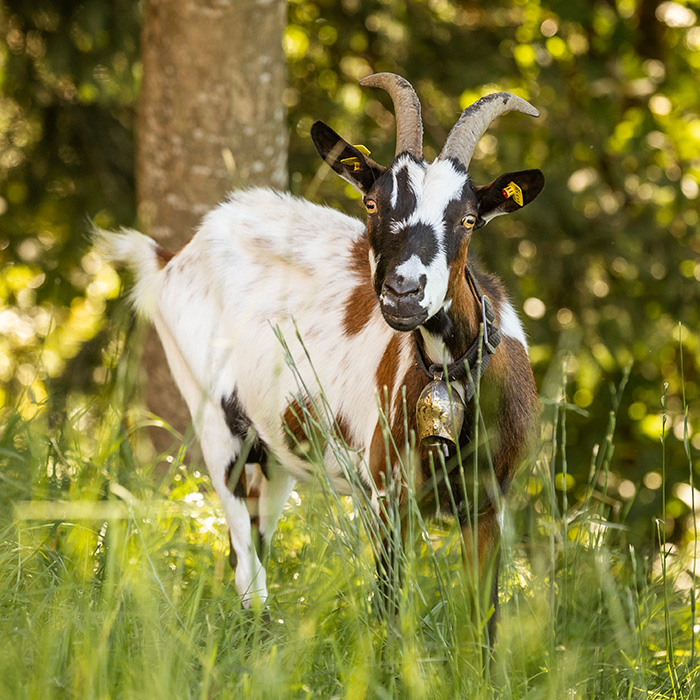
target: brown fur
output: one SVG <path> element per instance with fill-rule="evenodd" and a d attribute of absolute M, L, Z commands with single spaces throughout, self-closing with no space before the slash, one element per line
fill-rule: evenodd
<path fill-rule="evenodd" d="M 504 335 L 499 351 L 493 356 L 489 370 L 501 383 L 501 394 L 498 412 L 498 430 L 500 437 L 494 456 L 494 467 L 497 480 L 502 484 L 505 492 L 517 467 L 520 454 L 531 442 L 537 423 L 538 397 L 527 353 L 520 342 Z"/>
<path fill-rule="evenodd" d="M 467 263 L 467 257 L 469 242 L 468 237 L 462 244 L 456 259 L 451 268 L 447 296 L 452 299 L 452 305 L 449 316 L 459 319 L 460 332 L 459 345 L 464 347 L 449 348 L 456 358 L 464 353 L 473 340 L 478 330 L 480 319 L 478 315 L 474 295 L 466 280 L 464 271 Z"/>
<path fill-rule="evenodd" d="M 381 405 L 383 410 L 388 413 L 388 408 L 391 404 L 398 372 L 399 352 L 399 333 L 393 335 L 386 348 L 376 372 L 376 386 Z"/>
<path fill-rule="evenodd" d="M 335 417 L 335 426 L 337 429 L 339 436 L 348 447 L 355 449 L 359 449 L 359 446 L 354 439 L 354 437 L 351 432 L 349 424 L 346 418 L 341 414 L 337 414 Z"/>
<path fill-rule="evenodd" d="M 392 453 L 391 447 L 386 445 L 382 426 L 381 422 L 377 422 L 375 428 L 370 447 L 369 456 L 369 470 L 374 483 L 378 489 L 384 489 L 388 479 L 387 460 L 387 451 L 390 456 L 390 461 Z"/>
<path fill-rule="evenodd" d="M 485 605 L 497 606 L 499 527 L 497 514 L 500 498 L 505 495 L 529 441 L 537 415 L 537 394 L 526 350 L 517 340 L 503 335 L 499 348 L 491 357 L 489 366 L 482 380 L 480 406 L 487 424 L 487 432 L 492 443 L 493 473 L 485 460 L 479 466 L 479 484 L 476 494 L 478 513 L 474 514 L 474 504 L 459 498 L 462 490 L 456 470 L 446 477 L 437 476 L 438 503 L 434 503 L 429 448 L 415 447 L 422 466 L 416 472 L 413 487 L 425 496 L 422 507 L 427 512 L 450 512 L 453 497 L 464 511 L 459 513 L 467 565 L 478 571 Z M 416 430 L 415 407 L 420 393 L 429 380 L 417 367 L 413 367 L 391 387 L 389 380 L 396 375 L 399 347 L 391 342 L 387 348 L 377 372 L 377 386 L 381 393 L 387 385 L 392 408 L 391 439 L 386 442 L 380 422 L 375 429 L 369 452 L 370 473 L 378 487 L 385 488 L 401 457 L 406 443 L 406 423 L 410 434 Z M 481 306 L 464 273 L 468 247 L 468 240 L 463 246 L 452 269 L 448 293 L 453 300 L 449 315 L 455 327 L 448 346 L 454 357 L 462 355 L 478 336 L 481 319 Z M 475 271 L 479 284 L 495 306 L 497 326 L 500 307 L 506 297 L 498 277 Z M 466 408 L 465 427 L 459 443 L 469 452 L 476 408 L 472 401 Z M 393 492 L 402 500 L 405 496 L 404 483 Z M 489 622 L 489 632 L 493 633 L 494 615 Z M 403 386 L 405 390 L 407 416 L 404 412 Z M 434 452 L 434 465 L 441 463 Z M 479 441 L 485 439 L 482 429 Z M 479 455 L 487 454 L 482 447 Z M 465 464 L 471 458 L 464 456 Z M 383 556 L 390 559 L 390 553 Z"/>
<path fill-rule="evenodd" d="M 343 330 L 346 335 L 351 336 L 359 334 L 369 322 L 377 307 L 377 298 L 368 274 L 369 266 L 368 260 L 369 246 L 366 236 L 357 240 L 351 249 L 350 264 L 350 269 L 358 279 L 358 284 L 346 301 L 344 311 Z"/>
<path fill-rule="evenodd" d="M 292 451 L 296 451 L 301 447 L 309 443 L 309 436 L 307 433 L 306 421 L 304 419 L 305 415 L 305 411 L 312 416 L 315 415 L 311 402 L 307 399 L 305 402 L 305 410 L 296 401 L 292 401 L 288 406 L 283 415 L 283 421 L 289 433 L 286 434 L 288 446 Z"/>
<path fill-rule="evenodd" d="M 384 437 L 386 426 L 381 420 L 377 423 L 370 446 L 369 461 L 370 474 L 378 488 L 384 488 L 397 463 L 401 460 L 405 463 L 407 455 L 405 449 L 407 442 L 410 448 L 415 431 L 415 408 L 419 395 L 429 380 L 415 367 L 411 367 L 398 382 L 394 381 L 388 390 L 391 411 L 386 417 L 387 421 L 393 416 L 389 426 L 391 437 L 386 441 Z M 418 470 L 414 487 L 419 488 L 424 480 Z M 419 450 L 420 458 L 425 457 L 423 450 Z M 405 408 L 404 407 L 404 386 L 406 399 Z M 398 367 L 393 370 L 395 378 Z M 406 424 L 410 435 L 406 435 Z M 403 488 L 400 494 L 405 495 Z M 387 352 L 391 346 L 390 342 Z"/>

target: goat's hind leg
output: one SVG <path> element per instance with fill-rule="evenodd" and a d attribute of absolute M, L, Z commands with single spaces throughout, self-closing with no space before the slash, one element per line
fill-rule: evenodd
<path fill-rule="evenodd" d="M 242 597 L 242 605 L 248 609 L 257 600 L 263 602 L 267 599 L 266 574 L 258 556 L 253 540 L 253 531 L 246 498 L 245 479 L 240 479 L 244 469 L 239 470 L 235 468 L 243 446 L 241 440 L 232 434 L 221 408 L 208 405 L 201 416 L 200 443 L 213 485 L 222 503 L 226 517 L 232 550 L 235 555 L 235 579 L 237 591 Z M 228 481 L 236 474 L 235 483 Z"/>

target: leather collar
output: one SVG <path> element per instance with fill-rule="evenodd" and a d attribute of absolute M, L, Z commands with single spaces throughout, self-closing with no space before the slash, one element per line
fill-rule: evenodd
<path fill-rule="evenodd" d="M 420 343 L 416 342 L 416 360 L 418 368 L 432 380 L 441 379 L 451 382 L 461 381 L 468 378 L 465 388 L 467 402 L 473 398 L 477 384 L 487 369 L 491 358 L 501 341 L 501 334 L 495 323 L 495 313 L 491 302 L 488 296 L 484 294 L 478 281 L 467 263 L 465 270 L 465 277 L 480 307 L 482 316 L 478 335 L 464 354 L 456 360 L 448 365 L 428 364 L 421 348 Z"/>

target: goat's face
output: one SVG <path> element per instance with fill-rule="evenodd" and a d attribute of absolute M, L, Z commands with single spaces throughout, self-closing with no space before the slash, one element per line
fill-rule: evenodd
<path fill-rule="evenodd" d="M 464 169 L 449 160 L 436 161 L 430 164 L 406 154 L 396 159 L 390 168 L 377 180 L 364 197 L 370 246 L 370 268 L 374 287 L 385 319 L 389 325 L 398 330 L 412 330 L 432 316 L 445 304 L 451 268 L 459 250 L 475 226 L 478 218 L 478 202 L 468 176 Z"/>
<path fill-rule="evenodd" d="M 312 137 L 319 153 L 334 170 L 362 193 L 367 213 L 367 226 L 369 237 L 369 262 L 373 283 L 384 318 L 395 330 L 410 331 L 421 325 L 450 302 L 449 282 L 452 268 L 457 260 L 463 261 L 465 249 L 473 232 L 495 216 L 513 211 L 532 201 L 542 189 L 545 180 L 539 169 L 504 174 L 488 186 L 474 186 L 467 172 L 471 153 L 464 153 L 451 134 L 439 158 L 428 165 L 415 139 L 401 140 L 401 127 L 397 147 L 400 151 L 388 169 L 381 166 L 368 157 L 364 149 L 351 146 L 321 121 L 312 127 Z M 395 104 L 409 91 L 417 101 L 410 85 L 404 81 L 398 84 L 402 94 L 393 97 Z M 510 196 L 513 191 L 518 191 L 517 201 Z M 453 131 L 462 125 L 464 114 Z"/>

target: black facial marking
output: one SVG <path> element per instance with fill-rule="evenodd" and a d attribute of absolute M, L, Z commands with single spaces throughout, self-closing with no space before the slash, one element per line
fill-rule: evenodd
<path fill-rule="evenodd" d="M 388 197 L 387 204 L 390 209 L 391 218 L 397 221 L 406 220 L 415 210 L 417 201 L 410 183 L 408 167 L 402 167 L 396 173 L 396 185 L 398 194 L 395 207 L 391 208 L 391 198 L 393 187 L 393 177 L 388 184 Z"/>
<path fill-rule="evenodd" d="M 378 258 L 375 282 L 375 289 L 379 295 L 384 282 L 394 271 L 399 266 L 414 256 L 417 256 L 423 265 L 427 266 L 434 260 L 438 253 L 438 243 L 433 229 L 426 224 L 421 223 L 408 227 L 397 233 L 390 231 L 384 235 L 384 230 L 380 234 L 371 236 L 371 241 L 375 254 Z M 415 282 L 419 282 L 422 289 L 425 287 L 427 280 L 425 275 L 421 275 Z"/>
<path fill-rule="evenodd" d="M 406 227 L 401 235 L 408 243 L 402 247 L 404 252 L 399 263 L 403 262 L 416 255 L 425 266 L 429 265 L 434 260 L 438 253 L 437 239 L 431 225 L 419 223 Z"/>
<path fill-rule="evenodd" d="M 445 214 L 445 221 L 448 227 L 453 226 L 458 223 L 469 212 L 476 214 L 478 205 L 477 198 L 471 180 L 467 179 L 458 198 L 451 201 L 448 205 Z"/>
<path fill-rule="evenodd" d="M 438 312 L 425 322 L 423 326 L 428 332 L 441 337 L 446 340 L 452 337 L 455 329 L 452 321 L 448 314 L 441 308 Z"/>
<path fill-rule="evenodd" d="M 396 270 L 409 260 L 420 261 L 420 265 L 427 269 L 444 250 L 448 267 L 454 262 L 469 231 L 459 223 L 466 214 L 478 215 L 478 199 L 473 185 L 462 164 L 455 161 L 451 165 L 463 178 L 456 192 L 444 193 L 454 198 L 447 202 L 441 223 L 433 224 L 417 221 L 412 216 L 416 211 L 419 196 L 413 189 L 411 175 L 417 175 L 413 168 L 427 169 L 425 161 L 408 161 L 408 156 L 401 156 L 374 186 L 370 196 L 378 202 L 378 216 L 368 218 L 369 239 L 376 261 L 375 290 L 380 299 L 385 320 L 398 330 L 407 330 L 424 309 L 422 304 L 428 280 L 416 267 L 407 279 Z M 434 318 L 431 330 L 443 337 L 452 335 L 451 329 L 444 327 L 444 319 Z M 397 319 L 408 319 L 403 329 Z M 392 207 L 392 194 L 396 201 Z"/>
<path fill-rule="evenodd" d="M 451 264 L 457 254 L 464 236 L 468 233 L 461 225 L 462 218 L 469 213 L 477 214 L 477 201 L 471 181 L 467 180 L 458 199 L 453 200 L 447 207 L 445 214 L 446 234 L 443 243 L 448 264 Z"/>

